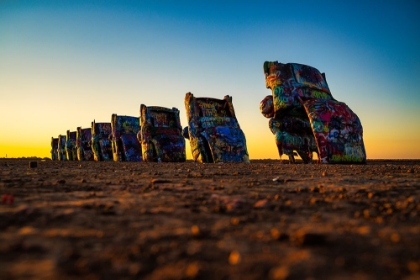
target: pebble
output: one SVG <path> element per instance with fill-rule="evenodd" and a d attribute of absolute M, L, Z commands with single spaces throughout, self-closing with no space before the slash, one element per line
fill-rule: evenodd
<path fill-rule="evenodd" d="M 191 233 L 192 231 L 193 236 L 198 236 L 200 234 L 200 230 L 198 226 L 197 225 L 193 225 L 191 228 Z"/>
<path fill-rule="evenodd" d="M 284 241 L 282 240 L 287 240 L 289 239 L 289 235 L 285 233 L 279 232 L 281 231 L 276 228 L 272 228 L 270 231 L 271 237 L 275 240 Z"/>
<path fill-rule="evenodd" d="M 236 265 L 240 263 L 241 261 L 241 256 L 239 252 L 235 250 L 234 250 L 230 253 L 229 258 L 229 263 L 232 265 Z"/>
<path fill-rule="evenodd" d="M 324 234 L 316 233 L 310 233 L 300 230 L 299 230 L 292 236 L 291 237 L 291 241 L 296 245 L 305 246 L 318 245 L 322 245 L 324 244 L 326 240 L 326 236 Z"/>
<path fill-rule="evenodd" d="M 258 201 L 254 204 L 254 208 L 265 208 L 269 206 L 269 201 L 265 199 L 263 199 Z"/>
<path fill-rule="evenodd" d="M 288 266 L 282 265 L 281 266 L 275 267 L 270 270 L 270 279 L 280 280 L 287 279 L 290 273 Z"/>
<path fill-rule="evenodd" d="M 33 161 L 29 162 L 29 167 L 32 168 L 36 168 L 37 166 L 37 162 L 36 161 Z"/>
<path fill-rule="evenodd" d="M 169 183 L 171 182 L 170 180 L 158 179 L 152 179 L 151 182 L 153 184 L 165 183 Z"/>
<path fill-rule="evenodd" d="M 187 278 L 192 279 L 196 278 L 200 270 L 200 268 L 197 262 L 195 262 L 190 264 L 189 264 L 186 269 L 185 273 L 187 277 Z"/>
<path fill-rule="evenodd" d="M 11 194 L 3 194 L 2 199 L 2 203 L 5 204 L 13 204 L 14 202 L 14 196 Z"/>

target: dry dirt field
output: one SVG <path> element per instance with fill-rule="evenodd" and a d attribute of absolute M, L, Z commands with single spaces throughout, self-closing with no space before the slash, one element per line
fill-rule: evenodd
<path fill-rule="evenodd" d="M 365 165 L 281 164 L 277 161 L 261 160 L 246 164 L 144 163 L 36 161 L 37 167 L 29 167 L 30 160 L 0 160 L 0 279 L 266 279 L 420 279 L 420 160 L 371 160 Z"/>

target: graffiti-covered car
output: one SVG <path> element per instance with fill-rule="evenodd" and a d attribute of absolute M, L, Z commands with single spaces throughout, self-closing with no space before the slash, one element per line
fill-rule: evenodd
<path fill-rule="evenodd" d="M 155 106 L 147 106 L 141 103 L 140 110 L 140 119 L 141 129 L 138 134 L 138 139 L 142 145 L 143 161 L 174 162 L 184 162 L 186 159 L 185 144 L 185 140 L 182 134 L 182 129 L 180 121 L 179 112 L 178 108 L 167 108 Z"/>
<path fill-rule="evenodd" d="M 91 143 L 90 143 L 94 158 L 95 161 L 112 161 L 113 159 L 111 140 L 109 139 L 111 135 L 111 122 L 101 122 L 97 123 L 95 120 L 91 124 L 91 132 L 92 136 L 91 139 Z"/>
<path fill-rule="evenodd" d="M 85 128 L 77 127 L 76 134 L 76 143 L 77 157 L 79 161 L 90 161 L 94 160 L 93 152 L 91 146 L 91 140 L 92 136 L 91 132 L 91 128 Z"/>
<path fill-rule="evenodd" d="M 231 96 L 226 96 L 222 99 L 209 98 L 205 97 L 196 98 L 190 91 L 185 97 L 185 102 L 188 125 L 188 129 L 185 129 L 184 135 L 190 142 L 191 150 L 194 160 L 205 163 L 218 162 L 249 162 L 249 157 L 247 149 L 245 136 L 239 125 L 234 109 Z"/>
<path fill-rule="evenodd" d="M 265 97 L 260 104 L 260 109 L 263 116 L 270 118 L 269 125 L 270 129 L 274 135 L 280 158 L 284 154 L 288 155 L 290 160 L 294 161 L 294 150 L 298 153 L 305 163 L 311 162 L 314 151 L 318 155 L 319 161 L 323 163 L 366 163 L 366 154 L 363 139 L 363 129 L 359 118 L 347 105 L 334 99 L 326 81 L 325 74 L 321 74 L 317 69 L 303 64 L 291 63 L 284 64 L 276 62 L 265 62 L 263 66 L 267 88 L 271 89 L 272 95 Z"/>
<path fill-rule="evenodd" d="M 137 135 L 140 130 L 140 124 L 139 117 L 125 116 L 114 114 L 113 113 L 111 121 L 111 141 L 112 145 L 113 157 L 114 161 L 142 161 L 142 153 L 140 143 L 137 138 Z"/>
<path fill-rule="evenodd" d="M 73 160 L 77 160 L 76 138 L 76 131 L 73 131 L 67 130 L 66 137 L 65 152 L 66 150 L 67 159 L 73 161 Z"/>
<path fill-rule="evenodd" d="M 66 135 L 61 135 L 61 133 L 58 137 L 57 154 L 58 160 L 61 161 L 65 161 L 67 160 L 66 149 L 65 150 L 66 144 Z"/>

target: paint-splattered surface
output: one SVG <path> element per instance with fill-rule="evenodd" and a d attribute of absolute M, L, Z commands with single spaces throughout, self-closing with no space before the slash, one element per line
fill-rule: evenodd
<path fill-rule="evenodd" d="M 111 123 L 98 123 L 94 121 L 91 124 L 92 141 L 91 146 L 94 156 L 94 161 L 113 161 L 112 148 L 111 142 L 109 139 L 112 131 L 111 127 Z"/>
<path fill-rule="evenodd" d="M 219 99 L 202 97 L 197 98 L 190 92 L 185 95 L 185 102 L 188 125 L 188 133 L 185 133 L 190 143 L 193 159 L 200 162 L 207 163 L 230 162 L 238 162 L 249 163 L 249 155 L 247 149 L 245 136 L 238 123 L 233 106 L 232 97 L 227 95 L 223 99 Z"/>
<path fill-rule="evenodd" d="M 185 162 L 186 158 L 185 144 L 185 140 L 182 134 L 182 127 L 180 122 L 179 111 L 177 108 L 167 108 L 155 106 L 147 106 L 141 103 L 140 110 L 141 129 L 137 136 L 142 145 L 143 161 L 168 162 Z"/>
<path fill-rule="evenodd" d="M 313 153 L 317 153 L 322 163 L 366 163 L 366 153 L 363 140 L 363 128 L 358 117 L 345 103 L 336 101 L 332 96 L 326 81 L 325 74 L 310 66 L 293 63 L 266 62 L 263 66 L 266 82 L 266 87 L 272 89 L 272 96 L 265 97 L 260 103 L 260 110 L 264 117 L 270 118 L 269 125 L 270 129 L 274 135 L 280 158 L 285 153 L 293 161 L 293 151 L 296 151 L 305 162 L 311 162 Z"/>
<path fill-rule="evenodd" d="M 137 134 L 140 129 L 139 118 L 130 116 L 124 116 L 113 114 L 111 122 L 112 132 L 112 136 L 110 137 L 112 144 L 113 157 L 114 161 L 122 161 L 137 162 L 142 161 L 142 155 L 141 146 L 137 138 Z"/>
<path fill-rule="evenodd" d="M 94 157 L 93 152 L 91 146 L 92 140 L 91 142 L 92 138 L 91 128 L 84 128 L 78 127 L 76 133 L 76 139 L 77 159 L 80 161 L 87 161 L 94 160 Z"/>
<path fill-rule="evenodd" d="M 368 161 L 366 165 L 327 165 L 281 164 L 277 161 L 253 161 L 249 164 L 148 163 L 106 162 L 37 161 L 37 167 L 30 169 L 28 160 L 0 160 L 0 192 L 2 199 L 0 206 L 0 274 L 3 279 L 25 278 L 50 279 L 90 278 L 97 279 L 360 279 L 420 279 L 420 161 Z"/>

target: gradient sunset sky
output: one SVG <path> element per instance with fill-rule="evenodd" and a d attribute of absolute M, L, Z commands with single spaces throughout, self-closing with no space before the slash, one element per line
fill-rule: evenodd
<path fill-rule="evenodd" d="M 259 112 L 259 102 L 272 92 L 264 86 L 263 61 L 295 62 L 310 65 L 325 73 L 334 98 L 345 103 L 360 117 L 364 130 L 364 139 L 368 159 L 420 159 L 420 0 L 382 1 L 228 1 L 76 1 L 0 1 L 0 157 L 50 157 L 50 139 L 78 127 L 89 127 L 94 118 L 97 122 L 110 122 L 112 113 L 123 115 L 139 116 L 140 104 L 179 108 L 181 112 L 181 125 L 187 126 L 184 102 L 185 93 L 190 91 L 197 97 L 221 98 L 225 95 L 231 95 L 239 122 L 246 136 L 250 159 L 268 158 L 279 159 L 274 138 L 268 127 L 268 120 Z M 187 139 L 187 157 L 192 158 Z"/>

